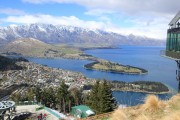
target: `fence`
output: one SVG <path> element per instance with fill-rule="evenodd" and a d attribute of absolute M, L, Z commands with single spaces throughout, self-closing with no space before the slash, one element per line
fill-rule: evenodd
<path fill-rule="evenodd" d="M 24 106 L 29 105 L 37 105 L 41 106 L 36 108 L 36 113 L 38 110 L 42 110 L 43 109 L 48 112 L 52 115 L 56 117 L 58 120 L 62 119 L 60 115 L 61 114 L 59 114 L 51 109 L 42 105 L 42 104 L 32 101 L 19 101 L 21 102 L 17 102 L 16 105 L 18 106 L 22 106 L 26 105 Z M 20 112 L 26 112 L 22 110 L 21 110 Z M 27 111 L 30 111 L 26 109 L 24 109 Z"/>
<path fill-rule="evenodd" d="M 16 105 L 20 106 L 23 105 L 37 105 L 39 103 L 32 101 L 18 101 L 20 102 L 16 102 Z"/>
<path fill-rule="evenodd" d="M 44 107 L 44 109 L 56 117 L 60 119 L 61 119 L 60 115 L 57 113 L 53 111 L 51 111 L 53 110 L 47 107 Z"/>

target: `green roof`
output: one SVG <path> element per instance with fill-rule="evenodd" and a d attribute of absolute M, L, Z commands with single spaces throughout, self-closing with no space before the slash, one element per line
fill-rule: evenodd
<path fill-rule="evenodd" d="M 76 106 L 72 107 L 72 109 L 71 113 L 77 116 L 82 118 L 87 117 L 91 115 L 92 115 L 96 114 L 87 106 L 83 105 L 78 105 L 80 106 Z M 78 112 L 79 111 L 81 112 Z"/>
<path fill-rule="evenodd" d="M 91 110 L 88 106 L 82 105 L 77 106 L 71 107 L 74 108 L 79 109 L 83 112 L 88 111 L 86 110 Z"/>

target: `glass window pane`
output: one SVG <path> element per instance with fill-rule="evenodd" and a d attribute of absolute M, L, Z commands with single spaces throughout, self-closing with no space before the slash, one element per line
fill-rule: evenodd
<path fill-rule="evenodd" d="M 170 36 L 171 38 L 171 33 L 168 33 L 167 36 L 166 46 L 166 50 L 170 50 L 170 38 L 171 40 Z"/>
<path fill-rule="evenodd" d="M 178 51 L 180 51 L 180 33 L 178 34 L 177 43 Z"/>

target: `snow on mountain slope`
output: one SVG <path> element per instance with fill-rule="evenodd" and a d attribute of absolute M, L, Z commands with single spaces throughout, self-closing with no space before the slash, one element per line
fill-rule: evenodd
<path fill-rule="evenodd" d="M 71 43 L 94 44 L 100 44 L 119 45 L 164 45 L 165 41 L 159 41 L 154 39 L 132 35 L 126 36 L 119 34 L 95 29 L 95 30 L 88 29 L 77 27 L 72 26 L 56 25 L 57 26 L 50 24 L 40 24 L 36 23 L 36 24 L 23 25 L 17 26 L 16 25 L 4 27 L 0 27 L 0 42 L 1 44 L 5 44 L 19 38 L 34 38 L 42 41 L 46 43 Z"/>

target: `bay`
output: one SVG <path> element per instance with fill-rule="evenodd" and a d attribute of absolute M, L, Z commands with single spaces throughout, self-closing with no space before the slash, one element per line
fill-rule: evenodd
<path fill-rule="evenodd" d="M 130 65 L 146 69 L 148 70 L 148 74 L 142 75 L 135 75 L 121 74 L 105 72 L 92 70 L 87 70 L 83 68 L 84 65 L 91 62 L 91 61 L 85 60 L 81 60 L 59 59 L 54 59 L 32 58 L 27 58 L 31 61 L 37 63 L 46 65 L 50 67 L 52 67 L 81 72 L 87 77 L 94 78 L 113 80 L 124 81 L 128 82 L 140 80 L 154 81 L 161 82 L 165 84 L 172 89 L 176 91 L 177 91 L 178 86 L 176 79 L 176 66 L 177 68 L 175 61 L 160 56 L 160 51 L 165 49 L 165 47 L 139 46 L 121 46 L 115 49 L 100 49 L 86 50 L 85 53 L 100 58 L 126 65 Z M 114 92 L 113 93 L 114 97 L 116 98 L 119 104 L 123 104 L 131 106 L 143 103 L 144 99 L 148 94 L 143 93 L 129 92 L 122 92 L 116 91 Z M 171 93 L 169 94 L 157 95 L 162 99 L 169 99 L 172 95 Z"/>

